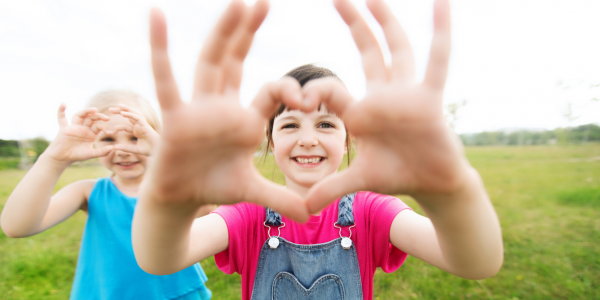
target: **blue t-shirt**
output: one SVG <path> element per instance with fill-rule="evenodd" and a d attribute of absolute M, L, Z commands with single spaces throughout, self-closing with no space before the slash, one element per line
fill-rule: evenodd
<path fill-rule="evenodd" d="M 204 284 L 207 278 L 199 264 L 194 265 L 176 273 L 162 276 L 148 274 L 139 267 L 134 256 L 131 239 L 131 230 L 134 211 L 137 202 L 137 198 L 127 196 L 118 190 L 110 178 L 99 178 L 96 183 L 90 195 L 88 202 L 88 217 L 81 244 L 74 282 L 70 299 L 121 299 L 142 299 L 146 300 L 157 299 L 210 299 L 211 294 Z"/>

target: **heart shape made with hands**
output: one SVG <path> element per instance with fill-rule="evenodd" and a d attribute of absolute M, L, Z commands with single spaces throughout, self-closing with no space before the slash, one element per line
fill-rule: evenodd
<path fill-rule="evenodd" d="M 311 80 L 301 89 L 297 81 L 287 78 L 264 85 L 249 108 L 244 108 L 238 103 L 243 62 L 250 48 L 254 36 L 268 12 L 268 1 L 258 0 L 251 8 L 240 1 L 232 1 L 209 36 L 202 49 L 196 68 L 192 101 L 186 104 L 182 101 L 171 70 L 167 49 L 166 21 L 161 11 L 155 8 L 151 14 L 151 38 L 152 62 L 157 94 L 162 111 L 164 129 L 149 182 L 142 191 L 142 198 L 149 197 L 161 202 L 194 208 L 204 204 L 230 204 L 245 201 L 267 206 L 295 220 L 306 221 L 310 212 L 315 212 L 346 193 L 362 190 L 391 194 L 448 193 L 460 186 L 465 167 L 460 144 L 446 124 L 442 111 L 442 101 L 450 50 L 450 23 L 448 0 L 436 0 L 434 12 L 435 29 L 427 72 L 422 83 L 415 83 L 414 60 L 406 35 L 388 7 L 382 0 L 367 1 L 367 5 L 383 29 L 392 55 L 392 66 L 386 66 L 378 43 L 362 16 L 348 0 L 334 0 L 335 7 L 349 27 L 361 55 L 367 82 L 367 93 L 363 101 L 355 101 L 341 83 L 333 77 Z M 253 165 L 254 151 L 263 140 L 266 121 L 273 115 L 282 102 L 289 108 L 310 112 L 322 103 L 339 116 L 356 139 L 357 155 L 348 169 L 327 177 L 312 187 L 306 199 L 264 178 Z"/>

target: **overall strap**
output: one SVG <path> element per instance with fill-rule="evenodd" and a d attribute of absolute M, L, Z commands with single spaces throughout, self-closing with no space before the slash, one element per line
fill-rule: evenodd
<path fill-rule="evenodd" d="M 266 218 L 265 223 L 270 226 L 281 226 L 282 224 L 281 219 L 281 215 L 273 210 L 267 207 L 266 210 Z"/>
<path fill-rule="evenodd" d="M 355 192 L 346 195 L 341 198 L 339 202 L 338 211 L 338 217 L 337 224 L 341 226 L 349 226 L 354 225 L 353 206 L 353 202 L 355 197 L 357 193 Z"/>

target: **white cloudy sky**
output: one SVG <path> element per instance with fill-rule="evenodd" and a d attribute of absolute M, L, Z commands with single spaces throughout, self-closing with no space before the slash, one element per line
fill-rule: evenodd
<path fill-rule="evenodd" d="M 7 1 L 0 1 L 0 139 L 16 139 L 43 136 L 50 139 L 58 132 L 54 113 L 61 101 L 67 103 L 69 115 L 81 108 L 92 95 L 106 88 L 131 88 L 146 97 L 157 107 L 149 61 L 148 30 L 148 13 L 151 6 L 158 6 L 166 12 L 169 26 L 170 51 L 176 77 L 183 95 L 190 95 L 193 70 L 203 40 L 228 1 L 200 0 L 191 1 L 131 0 L 76 1 L 72 0 L 42 1 Z M 600 101 L 590 101 L 600 95 L 600 78 L 600 0 L 453 0 L 453 49 L 448 85 L 446 91 L 446 104 L 467 99 L 468 104 L 460 110 L 457 131 L 461 133 L 514 127 L 551 128 L 569 125 L 563 116 L 570 101 L 574 109 L 574 125 L 600 121 Z M 249 103 L 254 93 L 266 82 L 276 80 L 289 70 L 304 63 L 316 63 L 330 68 L 338 74 L 357 98 L 364 94 L 365 82 L 358 53 L 347 28 L 328 0 L 272 0 L 270 13 L 257 35 L 245 65 L 241 96 L 243 104 Z M 423 77 L 432 31 L 431 16 L 433 0 L 387 0 L 411 39 L 417 62 L 418 76 Z M 383 35 L 362 1 L 354 1 L 366 17 L 381 42 L 385 46 Z"/>

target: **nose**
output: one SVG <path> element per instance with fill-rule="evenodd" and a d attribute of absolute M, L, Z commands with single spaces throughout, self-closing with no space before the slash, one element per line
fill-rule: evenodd
<path fill-rule="evenodd" d="M 115 150 L 115 155 L 116 155 L 120 157 L 125 158 L 131 155 L 130 153 L 122 151 L 123 150 Z"/>
<path fill-rule="evenodd" d="M 318 145 L 318 140 L 316 136 L 315 131 L 311 128 L 306 128 L 302 129 L 301 135 L 298 141 L 298 146 L 303 147 L 308 147 L 306 148 L 314 147 Z"/>

